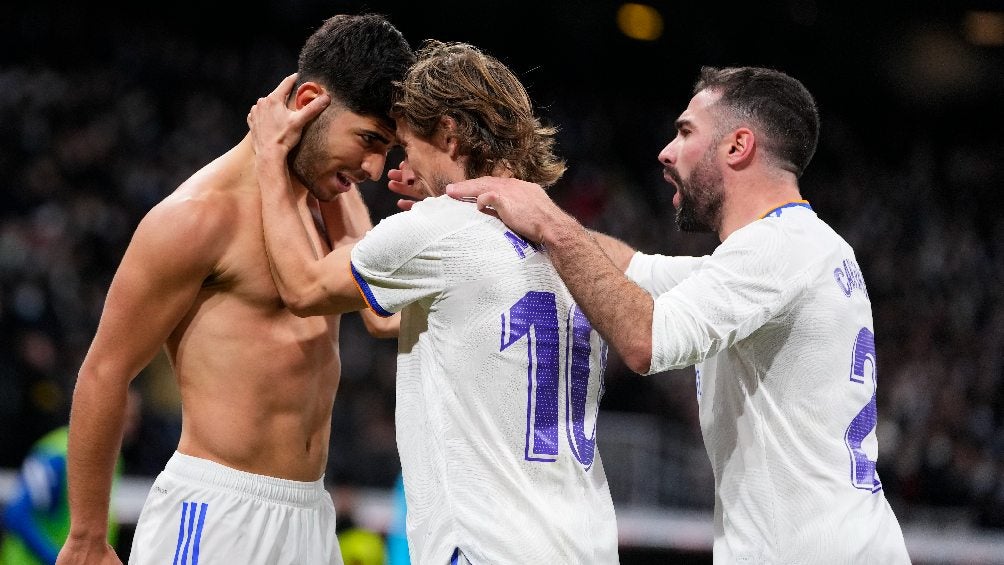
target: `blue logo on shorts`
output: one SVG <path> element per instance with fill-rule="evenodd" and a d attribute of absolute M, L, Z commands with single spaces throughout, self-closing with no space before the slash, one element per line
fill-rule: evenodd
<path fill-rule="evenodd" d="M 179 526 L 178 540 L 174 557 L 173 565 L 188 565 L 189 556 L 191 556 L 191 565 L 197 565 L 199 561 L 200 542 L 208 504 L 193 502 L 183 502 Z M 198 513 L 198 518 L 196 523 L 196 513 Z M 193 539 L 193 528 L 194 530 L 194 542 Z"/>

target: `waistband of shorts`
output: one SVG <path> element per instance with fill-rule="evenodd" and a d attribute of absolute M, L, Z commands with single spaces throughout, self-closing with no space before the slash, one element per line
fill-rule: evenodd
<path fill-rule="evenodd" d="M 184 454 L 176 451 L 166 464 L 164 471 L 178 478 L 229 491 L 239 494 L 284 504 L 308 506 L 330 495 L 324 487 L 323 476 L 316 481 L 308 482 L 295 481 L 240 471 L 212 461 Z"/>

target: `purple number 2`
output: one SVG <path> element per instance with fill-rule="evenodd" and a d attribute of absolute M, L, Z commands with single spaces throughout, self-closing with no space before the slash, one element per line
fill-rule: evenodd
<path fill-rule="evenodd" d="M 863 440 L 875 429 L 877 422 L 876 393 L 876 362 L 874 334 L 867 328 L 861 328 L 855 340 L 849 381 L 864 385 L 867 379 L 871 381 L 873 393 L 870 400 L 852 420 L 845 433 L 844 440 L 851 456 L 851 481 L 855 488 L 877 492 L 882 488 L 876 470 L 876 462 L 870 459 L 862 448 Z M 870 375 L 865 373 L 868 366 L 871 368 Z"/>
<path fill-rule="evenodd" d="M 501 352 L 526 337 L 528 363 L 525 459 L 529 461 L 551 462 L 556 460 L 559 452 L 558 438 L 560 369 L 559 365 L 560 337 L 556 296 L 551 292 L 529 291 L 511 307 L 507 315 L 502 313 Z M 566 328 L 566 426 L 569 445 L 575 458 L 588 469 L 593 462 L 595 449 L 595 424 L 587 437 L 585 427 L 588 393 L 591 326 L 579 308 L 574 304 L 569 313 Z M 601 352 L 601 359 L 605 359 L 605 346 Z"/>

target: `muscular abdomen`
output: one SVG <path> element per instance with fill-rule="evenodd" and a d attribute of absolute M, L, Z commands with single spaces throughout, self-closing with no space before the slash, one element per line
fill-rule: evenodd
<path fill-rule="evenodd" d="M 179 450 L 186 454 L 206 458 L 247 472 L 310 482 L 320 477 L 326 464 L 332 406 L 339 381 L 340 369 L 337 346 L 337 316 L 297 318 L 283 308 L 277 298 L 270 306 L 250 301 L 236 293 L 206 289 L 166 344 L 178 380 L 183 406 L 183 429 Z"/>

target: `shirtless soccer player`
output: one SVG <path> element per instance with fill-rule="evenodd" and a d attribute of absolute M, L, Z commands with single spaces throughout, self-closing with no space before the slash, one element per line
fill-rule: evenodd
<path fill-rule="evenodd" d="M 252 140 L 249 136 L 195 174 L 151 210 L 139 224 L 113 280 L 95 338 L 81 368 L 72 405 L 68 456 L 71 531 L 58 563 L 120 563 L 105 541 L 111 477 L 119 445 L 129 382 L 165 345 L 180 388 L 183 420 L 180 444 L 149 493 L 136 530 L 129 563 L 300 564 L 342 563 L 335 533 L 335 511 L 321 479 L 328 457 L 331 411 L 339 381 L 338 316 L 299 318 L 286 309 L 273 283 L 261 230 L 261 207 Z M 347 217 L 340 208 L 322 203 L 357 182 L 381 177 L 394 126 L 388 115 L 393 81 L 400 79 L 415 57 L 400 32 L 380 16 L 364 15 L 331 17 L 308 39 L 299 56 L 299 79 L 291 104 L 298 107 L 321 95 L 333 98 L 344 111 L 323 113 L 307 126 L 290 166 L 304 186 L 305 221 L 322 223 L 311 242 L 321 250 L 367 230 L 369 218 Z"/>

